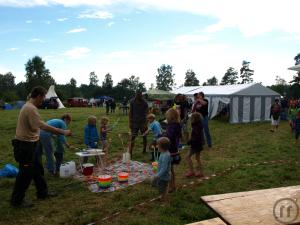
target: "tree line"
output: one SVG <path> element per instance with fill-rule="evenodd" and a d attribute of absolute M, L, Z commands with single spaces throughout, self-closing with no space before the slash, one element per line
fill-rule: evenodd
<path fill-rule="evenodd" d="M 58 96 L 63 100 L 74 97 L 81 97 L 88 98 L 97 97 L 105 95 L 113 97 L 117 100 L 121 100 L 124 97 L 131 98 L 137 90 L 146 91 L 145 83 L 141 82 L 138 76 L 132 75 L 128 78 L 123 79 L 115 85 L 111 74 L 107 73 L 104 77 L 102 84 L 99 84 L 99 79 L 97 74 L 93 71 L 88 74 L 89 78 L 89 84 L 85 84 L 77 85 L 77 81 L 72 77 L 67 84 L 57 84 L 51 75 L 50 70 L 46 68 L 45 63 L 40 56 L 35 56 L 31 59 L 29 59 L 25 65 L 25 82 L 20 82 L 16 85 L 14 75 L 10 72 L 4 74 L 0 74 L 0 99 L 6 102 L 10 102 L 18 100 L 25 100 L 33 87 L 39 85 L 44 87 L 47 89 L 51 85 L 55 85 Z M 220 81 L 214 76 L 206 80 L 202 85 L 226 85 L 252 83 L 254 71 L 249 69 L 249 62 L 243 61 L 243 64 L 239 72 L 232 67 L 229 67 Z M 150 89 L 156 88 L 162 90 L 171 91 L 176 85 L 172 65 L 162 64 L 157 70 L 156 81 L 156 85 L 152 84 L 151 85 Z M 278 76 L 276 77 L 275 84 L 269 87 L 283 95 L 287 95 L 289 97 L 300 97 L 300 71 L 294 77 L 292 81 L 288 82 Z M 185 80 L 183 86 L 199 86 L 200 82 L 196 74 L 192 69 L 188 69 L 185 75 Z M 294 59 L 299 61 L 300 55 L 299 53 Z"/>

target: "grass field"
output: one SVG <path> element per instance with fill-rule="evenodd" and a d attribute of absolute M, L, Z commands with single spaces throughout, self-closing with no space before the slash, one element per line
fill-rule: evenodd
<path fill-rule="evenodd" d="M 184 224 L 214 217 L 215 215 L 200 201 L 200 197 L 204 195 L 253 190 L 258 189 L 295 185 L 300 184 L 300 173 L 298 173 L 298 167 L 294 162 L 280 165 L 260 165 L 256 167 L 246 167 L 238 169 L 224 176 L 214 178 L 202 184 L 179 190 L 175 193 L 170 194 L 170 202 L 163 206 L 158 201 L 129 210 L 127 208 L 143 201 L 157 196 L 157 191 L 144 183 L 111 193 L 94 194 L 90 192 L 84 184 L 71 179 L 63 179 L 47 176 L 49 189 L 58 192 L 59 196 L 45 201 L 37 201 L 35 195 L 35 189 L 32 184 L 26 194 L 27 199 L 33 200 L 35 206 L 31 209 L 12 209 L 9 205 L 9 200 L 15 179 L 0 179 L 0 224 L 6 225 L 17 224 L 34 224 L 38 225 L 49 224 L 86 224 L 96 221 L 100 224 L 101 219 L 116 212 L 122 211 L 119 215 L 102 224 L 149 224 L 153 225 L 162 224 Z M 259 162 L 282 159 L 294 161 L 300 161 L 300 154 L 299 144 L 296 146 L 287 122 L 282 122 L 277 133 L 269 133 L 270 123 L 258 123 L 235 125 L 231 125 L 227 122 L 215 120 L 210 122 L 210 128 L 213 139 L 213 148 L 210 150 L 204 149 L 202 156 L 205 174 L 212 174 L 238 163 L 242 165 Z M 69 126 L 75 137 L 70 137 L 68 141 L 78 147 L 84 147 L 83 140 L 83 128 L 89 115 L 94 115 L 98 117 L 104 114 L 104 110 L 88 108 L 75 108 L 75 109 L 51 110 L 43 110 L 39 112 L 44 120 L 58 117 L 65 112 L 71 112 L 73 116 L 73 121 Z M 0 111 L 0 168 L 7 163 L 15 163 L 13 157 L 10 141 L 14 136 L 18 111 Z M 110 117 L 111 124 L 120 116 L 120 121 L 117 127 L 110 136 L 112 137 L 111 159 L 121 156 L 122 152 L 121 144 L 117 136 L 118 133 L 128 131 L 128 118 L 118 113 Z M 187 183 L 191 180 L 183 177 L 187 167 L 183 160 L 176 169 L 179 184 Z M 141 138 L 138 137 L 133 159 L 147 162 L 148 156 L 141 153 Z M 65 161 L 76 160 L 73 151 L 66 149 Z M 182 150 L 184 155 L 187 150 Z"/>

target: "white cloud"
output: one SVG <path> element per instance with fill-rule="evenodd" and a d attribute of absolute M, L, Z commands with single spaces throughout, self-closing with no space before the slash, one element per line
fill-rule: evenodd
<path fill-rule="evenodd" d="M 38 38 L 34 38 L 27 40 L 30 42 L 40 43 L 44 43 L 44 41 Z"/>
<path fill-rule="evenodd" d="M 51 24 L 51 21 L 48 20 L 46 21 L 43 22 L 48 25 Z"/>
<path fill-rule="evenodd" d="M 68 34 L 73 33 L 77 33 L 84 32 L 88 29 L 84 28 L 76 28 L 71 30 L 70 30 L 66 32 Z"/>
<path fill-rule="evenodd" d="M 58 18 L 57 21 L 62 22 L 68 20 L 68 18 Z"/>
<path fill-rule="evenodd" d="M 97 11 L 93 10 L 87 10 L 89 11 L 85 11 L 80 14 L 79 14 L 78 18 L 83 19 L 83 18 L 92 19 L 109 19 L 113 18 L 113 14 L 109 12 L 100 10 Z"/>
<path fill-rule="evenodd" d="M 72 49 L 65 51 L 62 55 L 66 56 L 72 59 L 77 59 L 86 57 L 91 51 L 89 48 L 85 47 L 73 47 Z"/>
<path fill-rule="evenodd" d="M 19 50 L 19 48 L 13 47 L 11 48 L 6 49 L 6 51 L 12 52 L 15 51 Z"/>
<path fill-rule="evenodd" d="M 32 20 L 26 20 L 25 22 L 29 24 L 33 22 Z"/>
<path fill-rule="evenodd" d="M 106 26 L 110 27 L 114 25 L 116 23 L 114 22 L 110 22 L 106 24 L 108 25 Z"/>
<path fill-rule="evenodd" d="M 104 0 L 102 1 L 88 0 L 19 0 L 0 0 L 0 6 L 30 7 L 37 6 L 60 5 L 67 7 L 77 6 L 82 5 L 101 8 L 110 8 L 118 10 L 125 7 L 130 8 L 134 11 L 139 10 L 143 11 L 148 10 L 175 11 L 184 12 L 198 15 L 207 16 L 217 21 L 207 27 L 205 31 L 213 32 L 228 28 L 235 28 L 239 30 L 247 37 L 259 35 L 272 31 L 281 31 L 291 33 L 300 33 L 300 29 L 298 25 L 298 10 L 300 7 L 300 1 L 296 0 L 277 1 L 265 0 L 264 1 L 258 0 L 247 1 L 237 0 L 220 0 L 216 1 L 208 0 L 150 0 Z M 78 18 L 86 18 L 105 19 L 114 17 L 110 12 L 99 10 L 80 14 Z"/>

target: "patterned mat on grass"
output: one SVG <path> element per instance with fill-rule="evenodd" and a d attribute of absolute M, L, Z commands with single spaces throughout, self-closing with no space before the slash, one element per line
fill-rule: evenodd
<path fill-rule="evenodd" d="M 81 175 L 76 178 L 82 179 L 88 181 L 88 187 L 90 191 L 95 193 L 108 192 L 112 192 L 117 190 L 122 189 L 135 184 L 143 182 L 147 178 L 148 178 L 154 175 L 152 170 L 152 166 L 149 164 L 136 161 L 130 161 L 130 163 L 122 163 L 122 160 L 119 160 L 102 170 L 95 169 L 92 177 L 88 178 L 81 176 Z M 100 175 L 112 175 L 112 185 L 108 188 L 100 188 L 97 181 L 97 177 Z M 128 172 L 129 174 L 128 182 L 118 182 L 118 172 Z"/>

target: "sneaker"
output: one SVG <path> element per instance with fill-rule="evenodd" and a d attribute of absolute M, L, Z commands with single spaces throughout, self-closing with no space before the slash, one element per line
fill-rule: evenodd
<path fill-rule="evenodd" d="M 23 200 L 20 204 L 12 204 L 14 203 L 10 204 L 13 206 L 11 207 L 18 208 L 30 208 L 34 206 L 34 204 L 32 202 Z"/>
<path fill-rule="evenodd" d="M 195 177 L 199 178 L 203 178 L 204 176 L 204 174 L 200 172 L 199 172 L 195 174 Z"/>
<path fill-rule="evenodd" d="M 187 177 L 188 178 L 195 176 L 194 172 L 190 172 L 192 171 L 188 172 L 184 175 Z"/>

